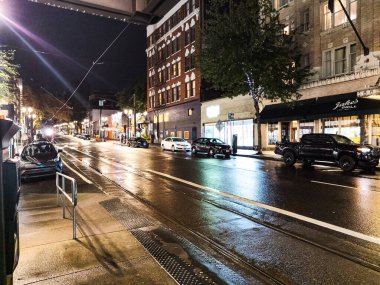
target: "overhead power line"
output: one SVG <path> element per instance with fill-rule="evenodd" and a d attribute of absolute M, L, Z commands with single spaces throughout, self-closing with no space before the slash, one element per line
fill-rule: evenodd
<path fill-rule="evenodd" d="M 86 73 L 83 78 L 79 83 L 78 85 L 66 101 L 59 109 L 51 118 L 50 120 L 52 120 L 62 108 L 64 108 L 70 100 L 74 95 L 79 88 L 95 66 L 96 65 L 97 65 L 99 61 L 107 52 L 114 44 L 120 37 L 131 24 L 131 22 L 129 22 L 114 39 L 106 48 L 100 55 L 92 64 Z"/>

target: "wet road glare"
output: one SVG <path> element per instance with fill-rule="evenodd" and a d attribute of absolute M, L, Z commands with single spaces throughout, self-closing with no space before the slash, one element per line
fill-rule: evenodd
<path fill-rule="evenodd" d="M 230 159 L 210 158 L 201 155 L 193 157 L 190 153 L 162 151 L 159 147 L 154 146 L 148 149 L 132 148 L 120 145 L 115 142 L 97 143 L 78 139 L 67 136 L 58 139 L 58 146 L 64 149 L 65 155 L 96 170 L 128 191 L 146 201 L 156 209 L 179 224 L 188 228 L 205 238 L 209 239 L 252 264 L 264 269 L 269 275 L 274 276 L 286 284 L 320 284 L 321 279 L 326 284 L 337 284 L 341 277 L 350 284 L 377 284 L 380 279 L 380 262 L 377 256 L 380 249 L 380 211 L 378 206 L 380 202 L 379 173 L 368 173 L 360 170 L 347 174 L 332 166 L 315 166 L 304 169 L 300 164 L 290 168 L 284 166 L 281 162 L 241 157 L 234 157 Z"/>

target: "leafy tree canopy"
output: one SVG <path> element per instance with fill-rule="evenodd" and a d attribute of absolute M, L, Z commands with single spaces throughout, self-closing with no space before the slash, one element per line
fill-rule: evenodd
<path fill-rule="evenodd" d="M 298 96 L 297 91 L 308 72 L 306 69 L 300 69 L 298 65 L 299 55 L 294 43 L 294 35 L 284 35 L 284 25 L 280 23 L 278 11 L 273 10 L 271 0 L 241 0 L 237 1 L 231 0 L 210 0 L 210 5 L 202 38 L 203 44 L 201 55 L 201 61 L 202 75 L 218 89 L 223 90 L 227 96 L 233 97 L 242 94 L 250 94 L 256 100 L 260 102 L 265 98 L 270 99 L 280 99 L 284 101 Z"/>
<path fill-rule="evenodd" d="M 28 85 L 24 85 L 23 92 L 23 106 L 33 107 L 33 111 L 37 116 L 35 123 L 38 128 L 45 122 L 49 121 L 51 117 L 55 114 L 54 123 L 61 122 L 65 122 L 70 121 L 71 107 L 67 106 L 63 108 L 56 114 L 57 111 L 64 102 L 59 99 L 53 94 L 48 92 L 41 89 L 33 88 Z"/>
<path fill-rule="evenodd" d="M 297 48 L 294 33 L 288 35 L 284 33 L 284 27 L 279 18 L 279 12 L 273 9 L 271 0 L 211 0 L 202 37 L 202 49 L 200 53 L 200 63 L 203 77 L 213 84 L 215 88 L 223 91 L 225 95 L 231 97 L 248 94 L 252 97 L 257 121 L 258 153 L 261 153 L 260 103 L 265 99 L 287 101 L 301 97 L 298 90 L 302 82 L 309 74 L 308 68 L 299 68 L 300 53 Z"/>
<path fill-rule="evenodd" d="M 0 101 L 3 101 L 7 103 L 16 103 L 16 92 L 14 89 L 14 80 L 18 75 L 18 65 L 13 63 L 14 55 L 14 51 L 6 51 L 0 50 Z"/>
<path fill-rule="evenodd" d="M 130 87 L 125 89 L 121 91 L 116 94 L 118 102 L 118 106 L 119 105 L 121 109 L 131 109 L 135 108 L 137 112 L 144 112 L 146 109 L 146 80 L 145 76 L 144 76 L 131 85 Z"/>

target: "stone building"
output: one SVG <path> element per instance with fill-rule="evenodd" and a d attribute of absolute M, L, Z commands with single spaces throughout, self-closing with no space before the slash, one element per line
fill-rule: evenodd
<path fill-rule="evenodd" d="M 286 24 L 285 33 L 297 28 L 301 33 L 297 40 L 302 49 L 302 64 L 310 66 L 314 75 L 303 85 L 300 91 L 302 97 L 299 102 L 291 107 L 285 104 L 275 104 L 267 101 L 261 113 L 262 121 L 266 123 L 263 127 L 263 145 L 270 148 L 278 141 L 285 136 L 292 141 L 298 141 L 303 134 L 312 132 L 321 133 L 331 133 L 344 135 L 357 143 L 368 143 L 376 145 L 380 144 L 380 88 L 379 84 L 380 72 L 380 1 L 374 0 L 341 0 L 363 43 L 356 34 L 339 2 L 335 0 L 333 14 L 328 7 L 328 1 L 316 0 L 273 0 L 275 7 L 280 10 L 281 19 Z M 365 48 L 369 50 L 367 55 Z"/>

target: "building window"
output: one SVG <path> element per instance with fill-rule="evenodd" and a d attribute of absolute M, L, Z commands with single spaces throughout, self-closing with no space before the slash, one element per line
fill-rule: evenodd
<path fill-rule="evenodd" d="M 309 9 L 308 9 L 304 11 L 302 15 L 302 31 L 304 32 L 308 32 L 310 29 L 310 16 Z"/>
<path fill-rule="evenodd" d="M 189 131 L 184 131 L 184 139 L 187 140 L 189 139 Z"/>
<path fill-rule="evenodd" d="M 272 124 L 268 124 L 268 145 L 275 145 L 278 139 L 278 124 L 276 123 Z"/>
<path fill-rule="evenodd" d="M 331 51 L 328 51 L 324 53 L 323 60 L 323 75 L 324 77 L 328 77 L 332 75 L 331 64 L 332 63 L 331 58 Z"/>
<path fill-rule="evenodd" d="M 195 55 L 196 54 L 192 53 L 190 54 L 186 57 L 185 58 L 185 72 L 190 70 L 194 68 L 195 68 Z"/>
<path fill-rule="evenodd" d="M 170 89 L 166 90 L 166 103 L 169 103 L 170 101 Z"/>
<path fill-rule="evenodd" d="M 349 45 L 330 50 L 324 51 L 322 55 L 323 64 L 322 77 L 326 77 L 343 74 L 354 71 L 354 69 L 356 62 L 356 44 L 351 44 Z"/>
<path fill-rule="evenodd" d="M 192 81 L 191 82 L 191 87 L 192 85 L 191 89 L 192 87 L 191 97 L 194 97 L 196 93 L 196 87 L 195 80 L 194 80 Z"/>
<path fill-rule="evenodd" d="M 187 98 L 194 97 L 196 92 L 196 87 L 195 80 L 193 80 L 186 83 L 186 91 L 185 98 Z"/>
<path fill-rule="evenodd" d="M 174 63 L 172 66 L 172 76 L 173 78 L 177 76 L 177 63 Z"/>
<path fill-rule="evenodd" d="M 176 86 L 172 88 L 172 102 L 179 101 L 180 99 L 180 86 Z"/>
<path fill-rule="evenodd" d="M 194 109 L 193 108 L 189 108 L 188 111 L 188 116 L 192 116 L 193 115 L 193 111 Z"/>
<path fill-rule="evenodd" d="M 347 62 L 346 53 L 346 48 L 344 47 L 335 50 L 335 73 L 336 75 L 345 73 L 346 71 L 346 60 Z"/>
<path fill-rule="evenodd" d="M 185 31 L 185 45 L 186 47 L 189 43 L 190 45 L 191 39 L 191 29 L 187 29 L 189 30 Z"/>
<path fill-rule="evenodd" d="M 330 13 L 330 11 L 328 8 L 328 4 L 323 5 L 324 17 L 324 30 L 330 29 L 330 28 L 339 26 L 347 22 L 348 20 L 339 1 L 340 0 L 334 0 L 334 13 Z M 341 0 L 342 3 L 350 16 L 351 20 L 355 20 L 357 17 L 357 0 Z"/>
<path fill-rule="evenodd" d="M 354 68 L 356 64 L 356 44 L 352 44 L 351 46 L 350 44 L 350 71 L 354 72 Z"/>
<path fill-rule="evenodd" d="M 190 29 L 190 42 L 194 42 L 195 40 L 195 26 L 192 26 Z"/>
<path fill-rule="evenodd" d="M 191 82 L 187 82 L 186 85 L 186 89 L 185 98 L 189 98 L 191 95 Z"/>

